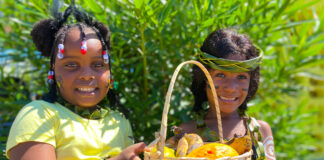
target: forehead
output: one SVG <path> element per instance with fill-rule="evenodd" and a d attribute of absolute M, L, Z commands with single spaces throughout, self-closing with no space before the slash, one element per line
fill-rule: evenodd
<path fill-rule="evenodd" d="M 82 39 L 82 35 L 80 30 L 79 27 L 76 26 L 68 30 L 65 36 L 64 43 L 69 42 L 69 43 L 74 42 L 81 42 Z M 96 34 L 95 31 L 90 28 L 86 27 L 84 27 L 84 36 L 86 37 L 83 37 L 85 40 L 92 39 L 99 39 Z"/>
<path fill-rule="evenodd" d="M 96 52 L 102 49 L 102 45 L 97 35 L 93 30 L 89 28 L 85 28 L 84 33 L 84 35 L 81 34 L 81 32 L 78 27 L 73 27 L 75 28 L 72 28 L 66 33 L 64 41 L 64 50 L 66 50 L 68 52 L 72 50 L 75 51 L 79 51 L 81 48 L 81 41 L 84 40 L 87 42 L 87 48 L 88 48 L 87 52 L 95 51 Z"/>

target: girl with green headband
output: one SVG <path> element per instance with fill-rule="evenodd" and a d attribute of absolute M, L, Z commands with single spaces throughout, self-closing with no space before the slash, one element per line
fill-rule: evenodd
<path fill-rule="evenodd" d="M 208 70 L 212 77 L 215 86 L 209 86 L 204 74 L 199 67 L 194 66 L 192 73 L 192 81 L 191 90 L 194 96 L 194 104 L 193 111 L 196 112 L 196 120 L 184 123 L 180 126 L 186 133 L 199 133 L 205 141 L 218 141 L 218 136 L 217 117 L 210 87 L 215 87 L 217 92 L 221 115 L 224 138 L 228 140 L 234 137 L 241 137 L 249 134 L 252 142 L 252 148 L 254 151 L 253 159 L 266 159 L 271 160 L 275 159 L 274 150 L 274 145 L 271 128 L 266 122 L 249 117 L 245 113 L 247 109 L 247 103 L 256 93 L 259 83 L 260 70 L 259 67 L 262 55 L 259 50 L 255 47 L 247 36 L 235 33 L 234 31 L 221 29 L 212 32 L 205 40 L 201 48 L 201 52 L 198 56 L 200 61 Z M 210 107 L 203 107 L 208 105 Z"/>

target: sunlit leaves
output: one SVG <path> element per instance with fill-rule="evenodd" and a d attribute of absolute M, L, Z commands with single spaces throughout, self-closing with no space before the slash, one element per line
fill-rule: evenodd
<path fill-rule="evenodd" d="M 265 51 L 265 55 L 261 69 L 261 81 L 256 99 L 250 105 L 249 112 L 259 119 L 265 120 L 272 126 L 275 139 L 277 158 L 282 159 L 304 158 L 311 153 L 312 136 L 308 127 L 314 122 L 309 116 L 317 116 L 313 113 L 319 106 L 307 106 L 315 99 L 320 99 L 319 95 L 323 94 L 321 88 L 315 85 L 323 83 L 323 44 L 324 40 L 323 27 L 324 13 L 319 6 L 324 4 L 319 0 L 257 0 L 155 0 L 76 0 L 76 5 L 91 14 L 97 19 L 110 27 L 112 34 L 112 73 L 119 84 L 118 92 L 123 104 L 131 111 L 130 120 L 134 127 L 134 133 L 137 141 L 143 140 L 148 142 L 154 139 L 153 133 L 159 130 L 162 109 L 167 88 L 172 74 L 176 66 L 183 61 L 195 58 L 194 54 L 199 52 L 199 48 L 209 33 L 216 29 L 223 28 L 230 28 L 250 36 L 252 41 Z M 17 75 L 27 85 L 23 90 L 15 83 L 8 83 L 14 87 L 0 92 L 10 93 L 10 98 L 2 99 L 6 107 L 0 108 L 1 117 L 7 111 L 17 112 L 23 103 L 22 99 L 27 98 L 22 94 L 25 88 L 34 93 L 41 94 L 48 90 L 45 82 L 48 65 L 48 59 L 40 57 L 31 41 L 29 33 L 34 23 L 42 19 L 51 17 L 50 13 L 52 1 L 33 0 L 27 1 L 6 0 L 0 2 L 0 52 L 9 53 L 0 55 L 0 59 L 5 57 L 14 61 L 11 63 L 24 62 L 31 64 L 24 72 L 4 73 L 8 63 L 0 67 L 1 82 L 7 83 L 7 78 Z M 175 88 L 169 119 L 169 124 L 178 124 L 182 121 L 188 121 L 192 115 L 191 109 L 193 98 L 188 88 L 191 82 L 190 67 L 186 67 L 181 73 Z M 69 5 L 70 0 L 63 1 L 61 12 Z M 290 149 L 299 145 L 298 157 L 296 151 Z M 5 122 L 10 121 L 10 117 L 6 117 Z M 7 134 L 7 130 L 3 130 L 2 135 Z M 320 100 L 318 104 L 324 104 Z"/>

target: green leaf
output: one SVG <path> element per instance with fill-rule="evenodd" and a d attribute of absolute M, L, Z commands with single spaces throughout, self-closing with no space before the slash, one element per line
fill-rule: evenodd
<path fill-rule="evenodd" d="M 210 26 L 214 23 L 214 18 L 210 18 L 208 19 L 202 23 L 202 28 L 206 28 Z"/>
<path fill-rule="evenodd" d="M 135 4 L 135 8 L 140 9 L 141 9 L 143 5 L 145 0 L 133 0 L 134 4 Z"/>
<path fill-rule="evenodd" d="M 314 56 L 308 57 L 300 62 L 293 71 L 294 72 L 298 72 L 302 70 L 303 69 L 311 67 L 322 64 L 324 64 L 324 55 L 318 55 Z"/>
<path fill-rule="evenodd" d="M 272 20 L 277 19 L 282 12 L 289 6 L 290 2 L 290 0 L 285 0 L 283 5 L 281 7 L 280 5 L 279 11 L 278 9 L 274 15 L 273 14 Z"/>
<path fill-rule="evenodd" d="M 37 9 L 40 13 L 46 14 L 45 10 L 46 9 L 41 7 L 45 7 L 45 6 L 42 0 L 30 0 L 30 2 L 31 2 L 33 7 Z"/>
<path fill-rule="evenodd" d="M 8 18 L 12 21 L 10 22 L 14 22 L 27 28 L 32 28 L 33 27 L 33 23 L 25 21 L 23 21 L 17 18 L 13 17 L 10 17 L 12 18 Z"/>
<path fill-rule="evenodd" d="M 303 71 L 305 72 L 300 72 L 296 74 L 299 76 L 300 76 L 313 79 L 315 80 L 324 81 L 324 75 L 316 74 L 311 72 Z"/>
<path fill-rule="evenodd" d="M 169 15 L 171 9 L 175 3 L 174 4 L 174 0 L 169 0 L 166 5 L 162 11 L 162 13 L 160 17 L 159 18 L 159 23 L 162 24 L 167 16 Z"/>
<path fill-rule="evenodd" d="M 99 14 L 99 15 L 103 13 L 103 9 L 102 8 L 99 4 L 101 3 L 99 2 L 98 2 L 95 0 L 86 0 L 84 1 L 87 7 L 88 6 L 91 10 L 91 12 Z"/>
<path fill-rule="evenodd" d="M 296 1 L 296 4 L 291 7 L 286 10 L 285 10 L 284 14 L 289 15 L 296 14 L 296 12 L 304 10 L 311 6 L 315 6 L 315 4 L 321 5 L 322 4 L 317 4 L 323 0 L 308 0 L 306 1 Z"/>
<path fill-rule="evenodd" d="M 290 22 L 284 25 L 282 25 L 272 30 L 272 32 L 280 31 L 283 30 L 292 28 L 299 25 L 309 23 L 314 22 L 314 20 L 301 20 L 303 21 L 291 22 Z"/>
<path fill-rule="evenodd" d="M 201 6 L 199 2 L 201 1 L 198 0 L 194 0 L 193 2 L 195 13 L 197 17 L 196 19 L 199 20 L 201 19 L 200 9 L 200 5 Z"/>

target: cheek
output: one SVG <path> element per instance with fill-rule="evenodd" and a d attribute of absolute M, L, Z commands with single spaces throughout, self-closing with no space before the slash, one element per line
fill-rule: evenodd
<path fill-rule="evenodd" d="M 249 89 L 249 83 L 243 83 L 240 85 L 242 89 Z"/>
<path fill-rule="evenodd" d="M 74 80 L 76 79 L 76 75 L 72 73 L 68 74 L 59 74 L 59 72 L 56 76 L 56 80 L 58 84 L 59 83 L 61 85 L 61 89 L 62 87 L 65 88 L 68 86 L 71 86 L 72 85 Z"/>
<path fill-rule="evenodd" d="M 98 75 L 99 84 L 104 86 L 108 86 L 109 79 L 110 75 L 109 72 L 105 72 L 103 73 Z"/>
<path fill-rule="evenodd" d="M 223 87 L 223 82 L 222 81 L 214 80 L 213 81 L 214 85 L 217 93 L 221 91 L 219 90 L 222 85 Z"/>
<path fill-rule="evenodd" d="M 244 100 L 248 94 L 249 88 L 249 83 L 242 83 L 240 86 L 241 93 L 244 95 Z"/>

